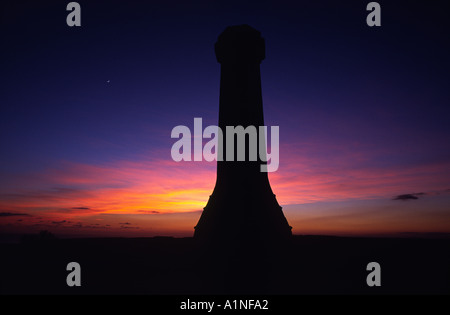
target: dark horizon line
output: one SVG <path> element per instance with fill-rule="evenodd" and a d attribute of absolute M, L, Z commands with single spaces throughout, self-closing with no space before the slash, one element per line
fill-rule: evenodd
<path fill-rule="evenodd" d="M 194 239 L 194 236 L 176 236 L 166 235 L 144 236 L 85 236 L 63 235 L 54 235 L 54 238 L 39 238 L 39 233 L 12 234 L 8 233 L 0 233 L 0 244 L 11 244 L 22 243 L 23 238 L 28 237 L 36 237 L 28 240 L 32 242 L 63 240 L 91 240 L 95 239 L 100 240 L 112 240 L 125 239 L 129 240 L 158 239 L 170 239 L 174 240 L 189 239 Z M 293 234 L 292 239 L 305 238 L 329 238 L 352 239 L 413 239 L 442 240 L 450 240 L 450 232 L 399 232 L 390 234 L 346 235 L 320 234 Z"/>

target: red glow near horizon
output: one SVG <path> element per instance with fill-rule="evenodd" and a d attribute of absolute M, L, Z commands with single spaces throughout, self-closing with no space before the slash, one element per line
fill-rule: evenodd
<path fill-rule="evenodd" d="M 215 163 L 159 161 L 123 161 L 102 165 L 93 165 L 65 162 L 58 167 L 41 174 L 30 175 L 26 178 L 18 178 L 0 199 L 0 209 L 3 214 L 1 224 L 4 231 L 23 231 L 48 228 L 63 233 L 92 233 L 108 235 L 190 235 L 202 209 L 206 204 L 215 184 Z M 450 176 L 441 170 L 450 168 L 445 165 L 425 165 L 418 167 L 391 169 L 356 167 L 350 163 L 338 163 L 339 168 L 306 157 L 300 158 L 292 154 L 285 157 L 278 172 L 268 173 L 273 190 L 282 206 L 333 202 L 338 203 L 354 200 L 370 200 L 377 199 L 390 200 L 393 196 L 407 192 L 415 193 L 425 191 L 430 196 L 443 190 Z M 363 209 L 355 210 L 354 215 L 348 215 L 343 224 L 342 217 L 346 212 L 338 210 L 321 215 L 319 210 L 298 206 L 296 211 L 284 210 L 295 233 L 322 234 L 355 234 L 392 232 L 398 229 L 402 231 L 415 231 L 422 230 L 417 222 L 425 222 L 429 216 L 423 211 L 400 223 L 386 222 L 392 210 L 380 209 L 380 216 L 368 215 Z M 440 222 L 442 216 L 438 216 L 426 225 L 425 231 L 436 232 L 450 232 Z M 391 207 L 405 206 L 397 201 Z"/>

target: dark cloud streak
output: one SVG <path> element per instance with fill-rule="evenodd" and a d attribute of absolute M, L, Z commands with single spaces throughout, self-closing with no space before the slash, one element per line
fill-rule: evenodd
<path fill-rule="evenodd" d="M 422 192 L 421 193 L 417 193 L 407 194 L 398 195 L 391 200 L 400 200 L 404 201 L 411 200 L 416 200 L 420 198 L 417 196 L 422 196 L 427 194 Z"/>
<path fill-rule="evenodd" d="M 4 212 L 0 212 L 0 217 L 4 217 L 17 216 L 30 216 L 29 214 L 23 213 L 18 213 Z"/>
<path fill-rule="evenodd" d="M 159 214 L 160 212 L 161 211 L 153 210 L 139 210 L 138 212 L 146 214 Z"/>

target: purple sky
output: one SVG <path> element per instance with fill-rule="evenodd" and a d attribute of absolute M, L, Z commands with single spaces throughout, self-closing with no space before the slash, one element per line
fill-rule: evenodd
<path fill-rule="evenodd" d="M 12 4 L 1 4 L 0 32 L 3 44 L 1 52 L 0 169 L 0 233 L 25 232 L 25 222 L 60 228 L 71 220 L 71 227 L 92 224 L 102 214 L 121 216 L 113 224 L 119 224 L 122 216 L 131 215 L 142 234 L 174 233 L 189 235 L 214 184 L 214 163 L 172 165 L 170 131 L 177 125 L 193 126 L 193 117 L 202 117 L 204 125 L 217 124 L 220 67 L 215 58 L 214 43 L 226 26 L 246 23 L 259 30 L 266 41 L 266 59 L 261 63 L 262 85 L 266 125 L 280 125 L 280 170 L 270 176 L 273 189 L 296 233 L 371 234 L 417 232 L 450 232 L 449 217 L 450 162 L 449 35 L 448 19 L 440 1 L 430 3 L 406 1 L 381 2 L 382 26 L 370 28 L 365 23 L 367 1 L 295 3 L 279 1 L 237 2 L 138 1 L 79 1 L 82 11 L 82 27 L 72 29 L 66 25 L 66 4 L 59 1 L 16 1 Z M 168 180 L 182 168 L 200 190 L 179 198 L 188 205 L 184 209 L 172 206 L 169 191 L 184 191 L 193 185 L 187 181 Z M 132 192 L 151 195 L 144 213 L 131 206 L 137 197 Z M 163 213 L 191 213 L 184 226 L 174 222 L 178 220 Z M 112 204 L 115 189 L 122 189 L 123 201 Z M 160 189 L 164 199 L 150 193 Z M 400 195 L 413 196 L 394 200 Z M 166 178 L 165 186 L 158 185 Z"/>

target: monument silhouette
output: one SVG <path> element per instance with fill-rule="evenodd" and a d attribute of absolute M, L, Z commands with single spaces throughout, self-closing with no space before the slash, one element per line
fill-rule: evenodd
<path fill-rule="evenodd" d="M 218 61 L 221 65 L 219 115 L 219 126 L 223 132 L 223 141 L 219 148 L 223 152 L 224 161 L 217 161 L 217 174 L 215 187 L 195 228 L 194 239 L 212 242 L 251 242 L 264 243 L 286 239 L 292 235 L 291 229 L 273 192 L 270 185 L 267 172 L 261 172 L 261 164 L 266 163 L 259 155 L 256 161 L 249 161 L 249 136 L 245 142 L 246 157 L 245 161 L 237 161 L 237 140 L 234 141 L 234 161 L 226 160 L 226 145 L 227 141 L 226 126 L 256 126 L 258 134 L 258 138 L 266 136 L 257 128 L 264 125 L 264 120 L 261 87 L 260 64 L 265 57 L 265 43 L 259 31 L 247 25 L 229 26 L 219 36 L 215 46 L 215 53 Z M 258 153 L 260 144 L 258 140 Z"/>

